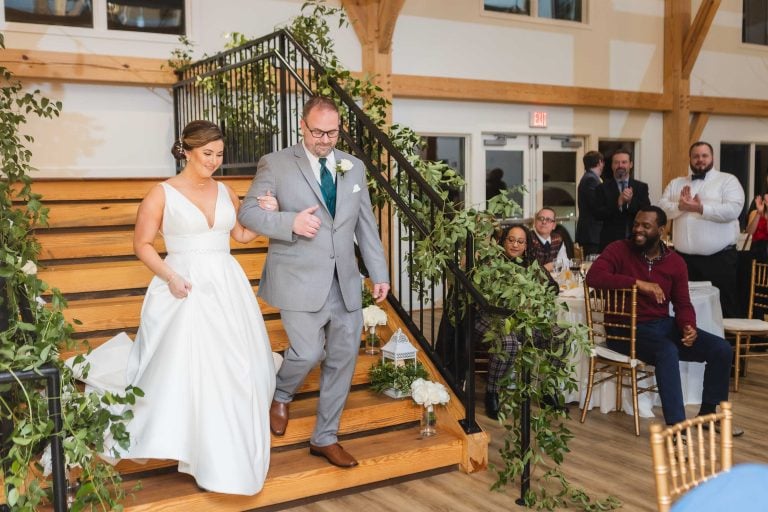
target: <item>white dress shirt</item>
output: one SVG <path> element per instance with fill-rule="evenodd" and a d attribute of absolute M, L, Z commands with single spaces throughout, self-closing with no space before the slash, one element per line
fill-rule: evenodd
<path fill-rule="evenodd" d="M 713 169 L 707 172 L 703 180 L 692 180 L 690 176 L 676 178 L 669 183 L 662 196 L 659 205 L 673 222 L 673 241 L 675 249 L 685 254 L 700 255 L 712 255 L 737 242 L 740 230 L 738 219 L 745 201 L 745 194 L 737 178 L 733 175 Z M 692 196 L 699 195 L 703 208 L 703 213 L 687 212 L 679 210 L 678 205 L 681 191 L 685 185 L 690 186 Z"/>
<path fill-rule="evenodd" d="M 312 154 L 302 142 L 302 146 L 306 154 L 312 168 L 315 177 L 318 183 L 321 184 L 320 169 L 321 166 L 318 157 Z M 326 166 L 330 172 L 334 182 L 336 181 L 336 163 L 333 149 L 326 157 Z"/>

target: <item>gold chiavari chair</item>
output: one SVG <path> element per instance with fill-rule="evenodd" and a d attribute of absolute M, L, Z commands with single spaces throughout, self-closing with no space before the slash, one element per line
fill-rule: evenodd
<path fill-rule="evenodd" d="M 637 287 L 622 289 L 594 289 L 589 287 L 584 283 L 585 306 L 591 351 L 586 397 L 582 408 L 581 423 L 585 421 L 594 386 L 609 380 L 616 379 L 616 411 L 622 411 L 622 391 L 624 387 L 631 387 L 633 404 L 635 435 L 640 436 L 639 422 L 638 399 L 639 394 L 656 390 L 656 386 L 651 384 L 645 385 L 645 381 L 654 376 L 653 367 L 638 359 L 636 353 Z M 607 347 L 607 340 L 627 343 L 629 356 L 612 350 Z M 625 377 L 629 377 L 629 382 L 625 382 Z"/>
<path fill-rule="evenodd" d="M 735 339 L 734 348 L 735 354 L 734 391 L 738 392 L 742 359 L 744 367 L 744 376 L 746 376 L 746 364 L 748 358 L 768 356 L 768 352 L 756 353 L 749 351 L 753 348 L 760 347 L 768 348 L 768 341 L 752 342 L 752 336 L 768 336 L 768 322 L 762 319 L 768 314 L 768 264 L 758 263 L 753 260 L 751 277 L 748 314 L 747 318 L 725 318 L 723 322 L 726 337 Z"/>
<path fill-rule="evenodd" d="M 650 440 L 656 486 L 657 505 L 659 512 L 669 512 L 673 500 L 705 481 L 724 471 L 728 471 L 732 466 L 733 439 L 732 435 L 732 411 L 730 402 L 721 402 L 719 413 L 695 417 L 666 428 L 661 424 L 653 423 L 650 428 Z M 720 421 L 719 451 L 715 425 L 716 421 Z"/>

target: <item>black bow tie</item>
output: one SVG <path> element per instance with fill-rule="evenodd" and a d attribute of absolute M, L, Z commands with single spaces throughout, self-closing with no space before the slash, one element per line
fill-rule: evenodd
<path fill-rule="evenodd" d="M 706 173 L 702 173 L 698 174 L 695 173 L 691 175 L 691 180 L 704 180 L 706 176 Z"/>

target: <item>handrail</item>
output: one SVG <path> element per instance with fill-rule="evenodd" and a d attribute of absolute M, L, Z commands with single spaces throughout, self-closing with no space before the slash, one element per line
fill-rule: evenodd
<path fill-rule="evenodd" d="M 61 436 L 62 426 L 60 370 L 50 363 L 33 370 L 19 371 L 0 371 L 0 384 L 17 383 L 24 381 L 45 380 L 47 389 L 49 417 L 53 420 L 54 427 L 50 437 L 53 483 L 54 512 L 67 512 L 67 483 L 65 469 L 65 460 Z"/>
<path fill-rule="evenodd" d="M 408 255 L 413 251 L 413 236 L 403 242 L 399 233 L 406 231 L 425 237 L 431 232 L 430 220 L 434 221 L 434 214 L 422 217 L 409 205 L 413 198 L 400 196 L 396 188 L 397 184 L 415 187 L 433 211 L 445 209 L 445 201 L 337 81 L 330 79 L 323 83 L 339 101 L 342 115 L 340 143 L 365 164 L 369 174 L 400 214 L 392 231 L 386 234 L 390 242 L 390 274 L 394 282 L 389 301 L 464 405 L 466 416 L 462 425 L 467 433 L 479 430 L 474 419 L 474 347 L 473 322 L 476 308 L 490 314 L 509 316 L 511 311 L 491 305 L 486 298 L 473 284 L 467 273 L 473 268 L 473 241 L 471 235 L 464 242 L 465 254 L 456 251 L 446 263 L 447 275 L 439 285 L 430 285 L 427 296 L 419 295 L 413 285 L 411 273 L 402 270 L 409 265 Z M 320 77 L 326 76 L 326 69 L 286 30 L 281 30 L 184 67 L 178 71 L 179 82 L 173 86 L 177 135 L 186 122 L 195 118 L 216 117 L 228 140 L 234 138 L 243 141 L 230 149 L 242 159 L 227 156 L 227 170 L 253 168 L 261 155 L 297 142 L 299 109 L 307 97 L 315 94 Z M 258 138 L 262 146 L 241 156 L 243 146 L 254 138 Z M 200 78 L 213 77 L 214 87 L 207 90 L 197 86 Z M 268 100 L 253 92 L 265 84 L 269 85 Z M 474 303 L 460 315 L 447 312 L 461 310 L 460 304 Z M 237 83 L 244 84 L 251 90 L 233 89 Z M 236 112 L 228 117 L 221 113 L 227 109 Z M 227 103 L 234 99 L 241 102 L 234 105 Z M 262 70 L 267 61 L 272 66 Z M 249 116 L 245 121 L 238 116 Z"/>

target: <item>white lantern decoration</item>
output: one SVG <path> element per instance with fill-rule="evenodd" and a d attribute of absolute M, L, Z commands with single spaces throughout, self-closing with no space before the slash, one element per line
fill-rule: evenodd
<path fill-rule="evenodd" d="M 396 368 L 408 364 L 417 365 L 417 355 L 418 349 L 413 345 L 399 327 L 387 343 L 381 349 L 383 362 L 390 361 Z M 410 393 L 403 393 L 393 387 L 384 390 L 384 394 L 392 398 L 401 398 L 405 396 L 409 396 Z"/>

